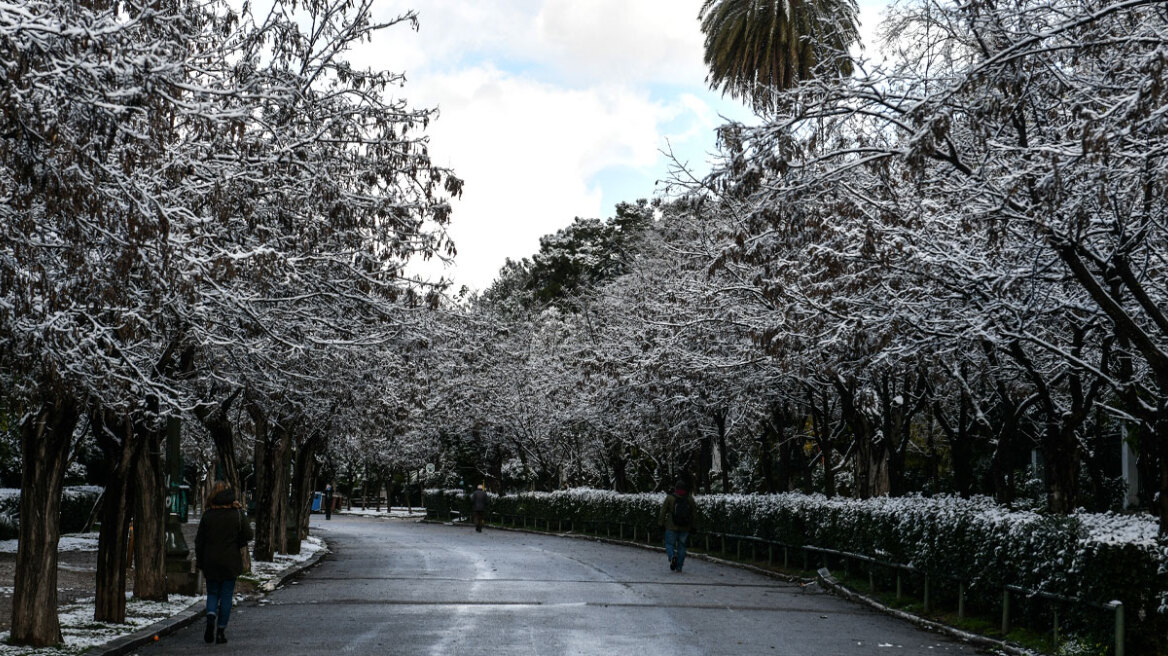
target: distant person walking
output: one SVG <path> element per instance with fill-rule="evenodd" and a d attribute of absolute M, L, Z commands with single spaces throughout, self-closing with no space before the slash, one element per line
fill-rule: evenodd
<path fill-rule="evenodd" d="M 484 485 L 479 485 L 477 489 L 472 493 L 471 498 L 472 511 L 476 532 L 482 532 L 486 514 L 489 507 L 489 498 Z"/>
<path fill-rule="evenodd" d="M 333 505 L 333 487 L 331 483 L 325 485 L 324 498 L 325 516 L 326 520 L 331 520 L 332 509 Z"/>
<path fill-rule="evenodd" d="M 253 534 L 246 516 L 231 487 L 225 481 L 217 481 L 207 499 L 196 534 L 195 545 L 197 567 L 203 571 L 207 587 L 207 611 L 204 642 L 226 643 L 225 631 L 230 615 L 236 579 L 243 571 L 243 560 L 241 551 L 251 539 Z"/>
<path fill-rule="evenodd" d="M 680 478 L 674 485 L 674 492 L 666 496 L 659 517 L 659 525 L 665 529 L 665 547 L 671 571 L 681 572 L 685 561 L 687 541 L 690 533 L 694 528 L 698 514 L 698 509 L 693 496 L 689 494 L 688 485 Z"/>

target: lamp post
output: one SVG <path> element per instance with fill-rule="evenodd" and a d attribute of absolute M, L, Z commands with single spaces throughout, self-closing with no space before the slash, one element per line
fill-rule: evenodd
<path fill-rule="evenodd" d="M 185 540 L 181 525 L 188 520 L 188 486 L 182 483 L 183 470 L 180 441 L 181 429 L 181 420 L 175 416 L 168 420 L 166 441 L 167 483 L 166 556 L 167 592 L 192 596 L 198 594 L 199 582 L 198 573 L 194 571 L 189 548 Z"/>

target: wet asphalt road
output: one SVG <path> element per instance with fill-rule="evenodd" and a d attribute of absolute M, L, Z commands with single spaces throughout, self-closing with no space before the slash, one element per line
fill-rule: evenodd
<path fill-rule="evenodd" d="M 262 601 L 242 604 L 233 611 L 225 646 L 202 643 L 202 621 L 137 652 L 140 656 L 202 654 L 292 655 L 381 654 L 420 656 L 473 655 L 618 655 L 651 656 L 746 655 L 821 656 L 977 654 L 977 650 L 815 590 L 801 591 L 799 587 L 735 568 L 691 559 L 682 574 L 671 572 L 662 553 L 577 539 L 493 530 L 383 519 L 336 517 L 328 522 L 313 516 L 313 531 L 326 539 L 334 552 L 316 567 Z"/>

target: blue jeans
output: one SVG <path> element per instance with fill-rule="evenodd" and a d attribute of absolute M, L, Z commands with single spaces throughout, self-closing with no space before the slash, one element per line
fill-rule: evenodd
<path fill-rule="evenodd" d="M 206 579 L 207 591 L 207 615 L 216 615 L 218 628 L 223 628 L 227 626 L 231 610 L 236 579 L 216 580 Z"/>
<path fill-rule="evenodd" d="M 688 538 L 689 531 L 679 531 L 666 530 L 665 535 L 665 547 L 668 558 L 672 561 L 675 556 L 677 560 L 676 567 L 679 571 L 684 563 L 686 552 L 686 545 Z"/>

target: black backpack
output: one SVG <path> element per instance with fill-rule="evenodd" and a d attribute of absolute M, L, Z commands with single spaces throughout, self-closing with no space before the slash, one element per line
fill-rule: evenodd
<path fill-rule="evenodd" d="M 688 527 L 692 524 L 693 518 L 693 506 L 687 496 L 675 496 L 675 502 L 672 517 L 672 523 L 678 527 Z"/>

